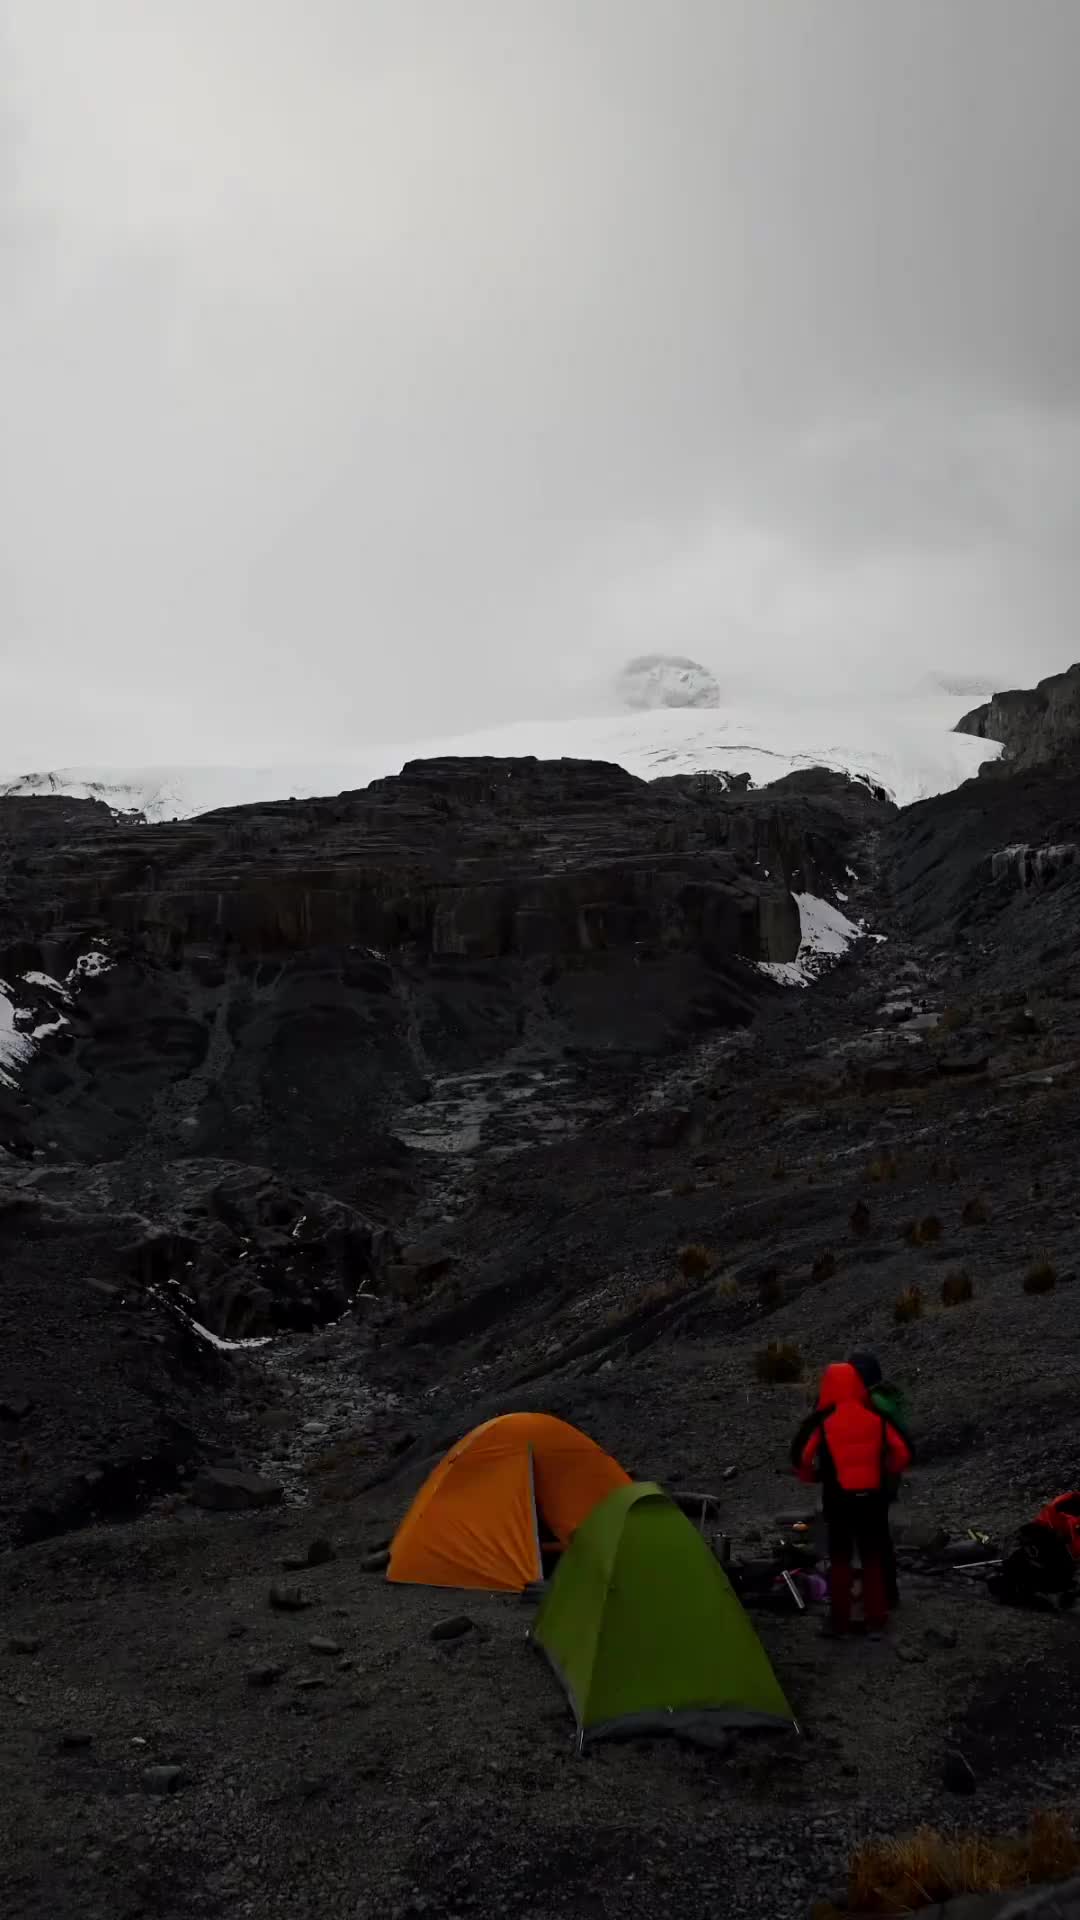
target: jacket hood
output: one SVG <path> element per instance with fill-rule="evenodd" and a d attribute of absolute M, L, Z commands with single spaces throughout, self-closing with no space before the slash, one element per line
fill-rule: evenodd
<path fill-rule="evenodd" d="M 867 1386 L 856 1368 L 849 1362 L 831 1364 L 825 1371 L 821 1380 L 818 1401 L 819 1408 L 854 1402 L 865 1403 L 868 1396 Z"/>

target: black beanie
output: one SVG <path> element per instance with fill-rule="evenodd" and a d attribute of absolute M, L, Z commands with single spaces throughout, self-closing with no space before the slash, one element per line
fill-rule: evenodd
<path fill-rule="evenodd" d="M 880 1384 L 883 1378 L 882 1368 L 876 1356 L 871 1351 L 855 1352 L 849 1358 L 848 1364 L 854 1367 L 868 1390 Z"/>

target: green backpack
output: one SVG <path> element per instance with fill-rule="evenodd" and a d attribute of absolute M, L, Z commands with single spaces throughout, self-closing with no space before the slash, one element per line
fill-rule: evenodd
<path fill-rule="evenodd" d="M 906 1432 L 908 1417 L 906 1398 L 902 1390 L 892 1383 L 883 1382 L 871 1391 L 871 1403 L 877 1411 L 895 1423 L 902 1431 Z"/>

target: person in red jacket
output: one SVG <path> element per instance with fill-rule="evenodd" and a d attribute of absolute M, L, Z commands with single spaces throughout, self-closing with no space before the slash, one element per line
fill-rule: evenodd
<path fill-rule="evenodd" d="M 854 1556 L 857 1552 L 862 1571 L 864 1620 L 868 1634 L 880 1634 L 887 1624 L 889 1610 L 886 1577 L 888 1558 L 888 1483 L 897 1480 L 911 1464 L 912 1449 L 896 1425 L 872 1405 L 866 1385 L 855 1367 L 846 1362 L 830 1365 L 822 1376 L 816 1412 L 797 1465 L 801 1480 L 821 1483 L 830 1557 L 830 1614 L 827 1632 L 839 1635 L 850 1631 Z"/>

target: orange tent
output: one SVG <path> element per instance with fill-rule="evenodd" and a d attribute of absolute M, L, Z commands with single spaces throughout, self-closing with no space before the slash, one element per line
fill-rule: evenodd
<path fill-rule="evenodd" d="M 451 1449 L 423 1484 L 394 1538 L 387 1577 L 391 1581 L 443 1587 L 518 1591 L 542 1579 L 541 1534 L 565 1548 L 575 1530 L 610 1492 L 631 1482 L 622 1468 L 581 1431 L 546 1414 L 518 1413 L 501 1416 L 474 1429 Z"/>

